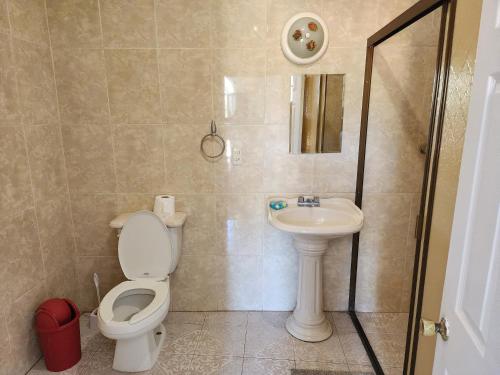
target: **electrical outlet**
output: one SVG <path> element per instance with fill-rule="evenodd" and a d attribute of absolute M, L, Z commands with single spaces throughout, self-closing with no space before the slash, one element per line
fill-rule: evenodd
<path fill-rule="evenodd" d="M 232 165 L 241 165 L 242 163 L 242 153 L 240 149 L 238 148 L 234 148 L 233 146 L 231 154 L 231 159 Z"/>

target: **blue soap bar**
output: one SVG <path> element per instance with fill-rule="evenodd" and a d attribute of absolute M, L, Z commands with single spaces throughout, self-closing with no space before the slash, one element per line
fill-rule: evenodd
<path fill-rule="evenodd" d="M 281 201 L 271 201 L 269 204 L 270 208 L 274 210 L 280 210 L 285 208 L 289 206 L 288 205 L 286 201 L 279 200 Z"/>

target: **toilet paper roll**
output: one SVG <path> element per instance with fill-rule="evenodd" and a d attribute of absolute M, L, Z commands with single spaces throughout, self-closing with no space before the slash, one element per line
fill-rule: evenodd
<path fill-rule="evenodd" d="M 175 214 L 175 196 L 165 195 L 155 196 L 154 213 L 163 219 L 167 218 Z"/>

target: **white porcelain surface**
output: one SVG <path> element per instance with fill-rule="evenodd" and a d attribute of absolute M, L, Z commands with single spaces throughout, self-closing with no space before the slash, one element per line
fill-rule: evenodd
<path fill-rule="evenodd" d="M 175 212 L 172 216 L 161 219 L 167 227 L 170 228 L 180 227 L 183 226 L 187 218 L 187 214 L 184 212 Z M 132 213 L 123 213 L 114 218 L 109 224 L 110 227 L 114 229 L 121 229 Z"/>
<path fill-rule="evenodd" d="M 137 280 L 142 278 L 158 280 L 163 280 L 168 277 L 172 262 L 172 245 L 168 231 L 166 227 L 158 216 L 149 211 L 139 211 L 129 217 L 124 226 L 119 237 L 118 250 L 119 262 L 125 276 L 130 280 Z"/>
<path fill-rule="evenodd" d="M 321 199 L 321 203 L 320 207 L 297 207 L 297 198 L 292 199 L 284 199 L 288 204 L 287 208 L 280 210 L 273 210 L 268 207 L 268 218 L 270 223 L 277 229 L 297 235 L 304 235 L 313 237 L 332 238 L 343 236 L 358 232 L 363 225 L 363 212 L 351 201 L 344 198 L 331 198 Z"/>
<path fill-rule="evenodd" d="M 174 215 L 164 218 L 160 218 L 167 228 L 167 231 L 170 237 L 171 249 L 171 259 L 168 274 L 172 274 L 175 270 L 178 264 L 182 248 L 183 238 L 183 228 L 187 218 L 187 214 L 184 212 L 175 212 Z M 123 227 L 127 221 L 134 213 L 124 213 L 115 217 L 109 224 L 110 227 L 117 230 L 117 235 L 120 236 Z"/>
<path fill-rule="evenodd" d="M 161 323 L 168 313 L 170 302 L 170 285 L 168 275 L 176 268 L 182 237 L 182 226 L 170 228 L 153 212 L 144 210 L 116 219 L 113 226 L 119 230 L 118 222 L 123 221 L 123 228 L 119 234 L 118 250 L 120 265 L 125 275 L 130 281 L 123 282 L 111 289 L 105 296 L 99 307 L 98 318 L 99 329 L 106 337 L 117 340 L 112 369 L 125 372 L 147 371 L 153 367 L 158 357 L 165 338 L 165 328 Z"/>
<path fill-rule="evenodd" d="M 289 207 L 279 210 L 274 210 L 268 207 L 268 219 L 271 225 L 282 231 L 292 233 L 294 238 L 294 245 L 299 255 L 299 276 L 297 295 L 297 303 L 293 313 L 286 322 L 286 327 L 289 333 L 302 341 L 315 342 L 326 340 L 331 336 L 333 330 L 323 311 L 323 256 L 329 247 L 328 243 L 329 239 L 353 234 L 359 231 L 363 224 L 363 212 L 349 200 L 342 198 L 329 198 L 320 200 L 320 207 L 297 207 L 297 198 L 292 199 L 285 199 Z"/>
<path fill-rule="evenodd" d="M 150 370 L 154 365 L 158 357 L 166 335 L 165 328 L 161 323 L 166 317 L 170 303 L 170 288 L 168 279 L 164 281 L 156 281 L 148 280 L 123 282 L 111 290 L 104 298 L 99 308 L 98 315 L 98 323 L 99 329 L 104 336 L 117 340 L 114 354 L 113 365 L 114 370 L 125 372 L 134 372 Z"/>
<path fill-rule="evenodd" d="M 159 282 L 146 279 L 141 280 L 125 281 L 119 284 L 107 293 L 98 310 L 98 316 L 106 326 L 106 333 L 108 337 L 126 334 L 137 331 L 137 324 L 143 321 L 147 324 L 147 319 L 151 319 L 156 314 L 161 314 L 161 311 L 165 304 L 168 304 L 170 292 L 169 281 L 163 282 Z"/>

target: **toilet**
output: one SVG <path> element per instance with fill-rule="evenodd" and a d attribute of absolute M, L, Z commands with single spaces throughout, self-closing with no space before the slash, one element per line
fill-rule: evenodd
<path fill-rule="evenodd" d="M 165 338 L 165 328 L 162 323 L 168 313 L 170 301 L 170 293 L 169 274 L 175 270 L 179 257 L 182 244 L 182 227 L 186 218 L 185 213 L 177 213 L 171 218 L 164 221 L 150 211 L 140 211 L 135 213 L 121 215 L 111 222 L 110 226 L 119 231 L 118 254 L 120 265 L 128 281 L 122 282 L 109 291 L 101 301 L 98 311 L 98 327 L 103 335 L 116 341 L 113 369 L 124 372 L 137 372 L 149 370 L 154 366 Z"/>

